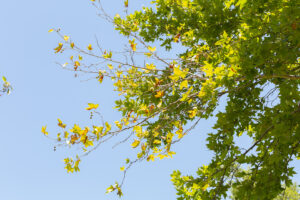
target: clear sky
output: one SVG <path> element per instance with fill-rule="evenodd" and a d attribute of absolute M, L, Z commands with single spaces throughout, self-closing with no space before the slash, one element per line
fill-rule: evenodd
<path fill-rule="evenodd" d="M 122 175 L 119 169 L 123 164 L 128 155 L 134 155 L 128 143 L 112 149 L 115 141 L 104 145 L 84 159 L 81 164 L 81 173 L 67 174 L 64 169 L 63 158 L 77 152 L 66 148 L 58 148 L 54 153 L 53 148 L 55 144 L 41 134 L 41 127 L 46 124 L 50 132 L 55 133 L 57 129 L 57 118 L 61 118 L 65 123 L 70 124 L 78 123 L 82 125 L 89 123 L 89 113 L 84 110 L 88 102 L 99 103 L 101 111 L 108 120 L 117 120 L 119 115 L 112 108 L 116 94 L 112 92 L 112 86 L 107 82 L 101 85 L 94 80 L 84 81 L 90 77 L 84 76 L 74 77 L 74 73 L 61 69 L 55 62 L 63 62 L 62 57 L 55 55 L 53 49 L 60 39 L 54 34 L 47 33 L 50 28 L 61 28 L 63 33 L 71 36 L 74 41 L 79 41 L 84 45 L 94 42 L 95 35 L 99 38 L 102 45 L 117 50 L 124 47 L 120 46 L 122 39 L 113 29 L 112 25 L 105 22 L 96 15 L 96 11 L 89 0 L 28 0 L 24 1 L 2 1 L 0 8 L 0 23 L 1 27 L 0 36 L 0 76 L 5 75 L 14 87 L 12 95 L 0 97 L 0 200 L 52 200 L 67 199 L 78 200 L 86 199 L 113 200 L 118 198 L 113 194 L 105 195 L 106 188 L 116 180 L 120 180 Z M 170 175 L 173 170 L 179 169 L 185 174 L 193 174 L 198 167 L 208 163 L 212 154 L 205 148 L 205 137 L 213 123 L 212 119 L 200 123 L 198 127 L 179 144 L 175 145 L 174 149 L 177 153 L 174 158 L 150 163 L 138 163 L 128 173 L 124 189 L 125 196 L 121 199 L 132 200 L 156 200 L 176 199 L 175 191 L 170 180 Z M 123 0 L 103 0 L 104 6 L 109 13 L 113 15 L 123 10 Z M 136 1 L 132 8 L 142 8 L 142 1 Z M 300 178 L 297 174 L 295 178 L 300 184 Z"/>

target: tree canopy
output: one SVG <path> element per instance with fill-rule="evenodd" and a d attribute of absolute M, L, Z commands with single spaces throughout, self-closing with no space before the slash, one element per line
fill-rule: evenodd
<path fill-rule="evenodd" d="M 48 32 L 57 32 L 61 39 L 54 53 L 72 52 L 71 58 L 61 67 L 80 73 L 90 73 L 101 83 L 110 78 L 120 98 L 115 101 L 115 107 L 123 116 L 112 124 L 101 120 L 91 127 L 81 127 L 75 123 L 70 129 L 58 118 L 58 125 L 62 130 L 57 136 L 57 142 L 66 145 L 82 147 L 83 155 L 64 159 L 68 173 L 79 171 L 79 164 L 82 157 L 113 137 L 118 137 L 121 132 L 126 132 L 127 136 L 123 141 L 132 140 L 132 148 L 140 150 L 136 158 L 126 158 L 126 165 L 121 168 L 125 175 L 130 166 L 140 160 L 152 161 L 173 156 L 172 145 L 182 140 L 191 130 L 195 128 L 201 119 L 217 117 L 213 132 L 209 133 L 207 139 L 207 148 L 215 154 L 208 165 L 199 166 L 195 176 L 183 175 L 177 170 L 171 176 L 177 191 L 178 199 L 219 199 L 226 197 L 230 188 L 235 187 L 237 199 L 273 199 L 283 191 L 282 183 L 288 186 L 292 184 L 291 178 L 296 172 L 290 165 L 291 161 L 300 156 L 300 96 L 299 85 L 300 81 L 299 52 L 300 43 L 299 20 L 300 7 L 297 0 L 154 0 L 151 5 L 133 13 L 117 14 L 113 17 L 107 14 L 99 1 L 91 0 L 93 4 L 99 12 L 99 16 L 112 23 L 117 31 L 126 37 L 127 47 L 124 52 L 116 52 L 103 48 L 98 41 L 81 47 L 69 36 L 63 34 L 61 30 L 53 28 Z M 91 112 L 91 118 L 99 114 L 97 103 L 90 103 L 86 109 Z M 108 192 L 115 191 L 121 196 L 123 181 L 108 188 Z M 240 146 L 237 141 L 239 137 L 246 137 L 253 142 L 250 146 Z M 249 167 L 251 174 L 237 169 L 242 167 Z M 220 109 L 220 101 L 226 102 L 226 109 Z M 127 9 L 130 3 L 126 0 L 123 5 Z M 47 136 L 46 125 L 41 130 Z"/>

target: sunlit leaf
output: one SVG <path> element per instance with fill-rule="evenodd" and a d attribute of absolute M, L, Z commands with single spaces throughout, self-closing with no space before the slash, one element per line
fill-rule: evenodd
<path fill-rule="evenodd" d="M 181 81 L 180 88 L 180 89 L 185 88 L 189 87 L 188 86 L 188 81 L 186 80 L 182 82 Z"/>
<path fill-rule="evenodd" d="M 88 107 L 84 109 L 88 110 L 97 109 L 99 106 L 99 104 L 88 103 Z"/>
<path fill-rule="evenodd" d="M 138 140 L 133 140 L 135 141 L 131 144 L 132 148 L 136 148 L 140 143 L 140 141 Z"/>
<path fill-rule="evenodd" d="M 46 130 L 46 126 L 43 126 L 41 130 L 41 131 L 44 135 L 48 135 L 48 132 Z"/>
<path fill-rule="evenodd" d="M 148 46 L 148 50 L 151 52 L 152 52 L 156 51 L 156 47 L 154 47 Z"/>
<path fill-rule="evenodd" d="M 90 43 L 87 48 L 87 49 L 91 51 L 92 49 L 93 51 L 92 45 Z"/>
<path fill-rule="evenodd" d="M 158 91 L 155 96 L 157 98 L 159 98 L 163 96 L 164 94 L 164 92 L 162 91 Z"/>
<path fill-rule="evenodd" d="M 55 50 L 55 53 L 57 53 L 61 51 L 63 46 L 62 42 L 61 44 L 60 42 L 57 47 L 53 50 Z"/>
<path fill-rule="evenodd" d="M 64 37 L 63 37 L 66 42 L 68 41 L 70 37 L 65 35 Z"/>
<path fill-rule="evenodd" d="M 124 5 L 127 9 L 128 5 L 128 0 L 125 0 L 124 3 Z"/>

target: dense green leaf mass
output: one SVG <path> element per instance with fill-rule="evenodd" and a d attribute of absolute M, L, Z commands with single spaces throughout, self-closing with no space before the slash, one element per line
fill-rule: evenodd
<path fill-rule="evenodd" d="M 273 200 L 298 200 L 300 199 L 299 186 L 298 187 L 297 183 L 294 183 L 288 187 L 284 186 L 282 187 L 286 188 Z M 231 191 L 232 194 L 230 198 L 230 199 L 235 200 L 239 200 L 238 196 L 237 198 L 236 195 L 236 191 L 233 187 Z"/>
<path fill-rule="evenodd" d="M 292 186 L 286 187 L 286 188 L 283 192 L 276 197 L 275 200 L 296 200 L 300 199 L 299 186 L 295 183 L 291 185 Z"/>
<path fill-rule="evenodd" d="M 188 112 L 195 107 L 199 110 L 205 109 L 205 113 L 197 112 L 196 117 L 205 118 L 210 117 L 217 106 L 220 95 L 227 94 L 227 103 L 226 110 L 216 115 L 218 119 L 214 127 L 217 132 L 209 134 L 207 147 L 214 152 L 214 157 L 207 167 L 198 169 L 196 177 L 188 176 L 181 176 L 180 172 L 174 172 L 172 178 L 178 192 L 179 199 L 221 199 L 233 184 L 238 190 L 237 194 L 238 199 L 272 199 L 282 191 L 281 183 L 291 184 L 290 178 L 295 172 L 289 165 L 290 161 L 299 156 L 300 130 L 299 55 L 300 40 L 299 27 L 299 15 L 300 11 L 299 2 L 295 0 L 230 0 L 226 1 L 216 0 L 158 0 L 154 2 L 155 8 L 146 8 L 142 11 L 137 11 L 122 21 L 119 17 L 115 21 L 121 33 L 126 34 L 136 32 L 147 42 L 159 41 L 162 46 L 169 50 L 174 42 L 179 42 L 188 49 L 181 56 L 181 67 L 189 72 L 184 79 L 189 81 L 189 88 L 193 87 L 188 97 L 190 101 L 177 105 L 160 115 L 159 119 L 148 127 L 149 131 L 159 124 L 172 124 L 171 121 L 178 120 L 185 125 L 189 119 Z M 164 90 L 163 104 L 170 105 L 183 96 L 185 90 L 175 89 L 175 94 L 171 95 L 171 87 Z M 253 141 L 253 145 L 244 151 L 234 140 L 245 132 Z M 148 104 L 155 101 L 144 94 L 149 90 L 147 85 L 137 87 L 140 92 L 137 98 L 142 102 Z M 243 180 L 244 173 L 235 173 L 236 165 L 246 165 L 251 168 L 250 180 Z M 158 77 L 166 84 L 168 83 L 168 69 Z M 173 130 L 173 126 L 168 126 L 161 130 L 163 134 Z"/>

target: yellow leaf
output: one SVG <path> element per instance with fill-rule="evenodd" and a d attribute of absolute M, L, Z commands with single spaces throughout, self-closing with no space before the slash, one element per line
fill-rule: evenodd
<path fill-rule="evenodd" d="M 117 194 L 119 197 L 123 196 L 123 194 L 121 189 L 118 185 L 116 189 L 117 189 Z"/>
<path fill-rule="evenodd" d="M 74 63 L 75 69 L 74 67 L 75 71 L 76 71 L 78 67 L 79 65 L 80 67 L 80 62 L 79 61 L 75 61 Z"/>
<path fill-rule="evenodd" d="M 194 109 L 187 112 L 189 112 L 189 116 L 190 118 L 194 118 L 196 116 L 197 112 L 197 108 Z"/>
<path fill-rule="evenodd" d="M 91 44 L 89 44 L 87 48 L 87 49 L 91 51 L 93 49 Z"/>
<path fill-rule="evenodd" d="M 124 171 L 125 169 L 125 167 L 123 165 L 121 168 L 120 166 L 120 171 Z"/>
<path fill-rule="evenodd" d="M 136 45 L 138 44 L 133 43 L 135 44 L 131 44 L 131 47 L 133 51 L 136 51 Z"/>
<path fill-rule="evenodd" d="M 69 134 L 66 130 L 64 133 L 64 138 L 67 139 L 69 135 Z"/>
<path fill-rule="evenodd" d="M 164 92 L 162 91 L 158 91 L 155 96 L 157 98 L 159 98 L 163 96 Z"/>
<path fill-rule="evenodd" d="M 200 186 L 198 184 L 194 183 L 193 184 L 192 189 L 196 190 L 200 189 Z"/>
<path fill-rule="evenodd" d="M 48 132 L 46 130 L 46 126 L 43 126 L 41 130 L 41 131 L 44 135 L 48 135 Z"/>
<path fill-rule="evenodd" d="M 248 126 L 248 131 L 251 132 L 253 132 L 253 129 L 251 125 Z"/>
<path fill-rule="evenodd" d="M 135 141 L 131 144 L 132 148 L 136 148 L 140 143 L 140 141 L 138 140 L 133 140 Z"/>
<path fill-rule="evenodd" d="M 157 145 L 161 144 L 161 141 L 156 139 L 157 140 L 154 140 L 153 144 L 159 144 Z"/>
<path fill-rule="evenodd" d="M 163 154 L 159 154 L 157 157 L 161 158 L 159 159 L 161 160 L 169 156 Z"/>
<path fill-rule="evenodd" d="M 107 132 L 111 130 L 111 125 L 107 122 L 105 122 L 106 129 L 105 132 Z"/>
<path fill-rule="evenodd" d="M 175 35 L 175 37 L 173 39 L 174 42 L 178 43 L 179 41 L 179 37 L 180 39 L 181 34 L 177 33 L 179 34 Z"/>
<path fill-rule="evenodd" d="M 93 146 L 93 141 L 86 139 L 83 141 L 83 143 L 85 146 L 86 147 Z M 86 138 L 88 138 L 87 136 Z"/>
<path fill-rule="evenodd" d="M 116 74 L 119 79 L 120 77 L 123 73 L 122 71 L 121 71 L 117 71 Z"/>
<path fill-rule="evenodd" d="M 111 50 L 108 54 L 105 50 L 103 56 L 102 54 L 103 58 L 108 59 L 112 57 L 112 53 Z"/>
<path fill-rule="evenodd" d="M 168 157 L 169 155 L 172 159 L 172 156 L 176 154 L 176 153 L 172 151 L 168 151 Z"/>
<path fill-rule="evenodd" d="M 129 40 L 130 45 L 133 51 L 136 51 L 136 45 L 138 44 L 135 43 L 135 39 L 131 40 Z"/>
<path fill-rule="evenodd" d="M 74 65 L 76 66 L 80 66 L 80 63 L 77 61 L 75 61 Z"/>
<path fill-rule="evenodd" d="M 97 109 L 99 105 L 99 104 L 88 103 L 88 107 L 84 109 L 88 110 Z"/>
<path fill-rule="evenodd" d="M 201 98 L 204 96 L 205 96 L 205 92 L 204 92 L 202 87 L 199 93 L 198 92 L 198 97 Z"/>
<path fill-rule="evenodd" d="M 182 78 L 186 78 L 184 77 L 188 74 L 186 73 L 188 72 L 180 70 L 179 67 L 175 67 L 174 70 L 174 75 L 178 76 Z"/>
<path fill-rule="evenodd" d="M 60 138 L 61 133 L 58 133 L 57 136 L 57 141 L 61 141 L 61 136 Z"/>
<path fill-rule="evenodd" d="M 180 88 L 180 89 L 185 88 L 189 87 L 188 86 L 188 81 L 186 80 L 182 82 L 181 81 Z"/>
<path fill-rule="evenodd" d="M 2 76 L 2 80 L 5 82 L 7 82 L 7 80 L 5 76 Z"/>
<path fill-rule="evenodd" d="M 238 135 L 239 137 L 243 135 L 243 131 L 241 131 Z"/>
<path fill-rule="evenodd" d="M 109 69 L 111 69 L 112 71 L 113 67 L 112 64 L 108 64 Z"/>
<path fill-rule="evenodd" d="M 135 126 L 133 127 L 133 131 L 137 132 L 136 133 L 136 136 L 140 138 L 141 136 L 142 138 L 143 131 L 141 126 Z"/>
<path fill-rule="evenodd" d="M 102 83 L 104 76 L 99 70 L 99 76 L 97 77 L 99 82 Z"/>
<path fill-rule="evenodd" d="M 151 57 L 152 53 L 144 53 L 144 56 L 145 54 L 148 58 Z"/>
<path fill-rule="evenodd" d="M 54 31 L 54 29 L 50 29 L 48 32 L 50 33 Z"/>
<path fill-rule="evenodd" d="M 154 161 L 155 158 L 154 155 L 150 155 L 147 157 L 147 161 L 151 161 L 149 160 Z"/>
<path fill-rule="evenodd" d="M 186 76 L 188 72 L 187 71 L 183 71 L 179 69 L 179 65 L 178 67 L 174 67 L 174 74 L 168 77 L 170 78 L 175 81 L 176 81 L 180 78 L 183 78 L 183 80 Z"/>
<path fill-rule="evenodd" d="M 70 45 L 70 46 L 73 50 L 74 47 L 74 45 L 73 41 Z"/>
<path fill-rule="evenodd" d="M 57 119 L 59 123 L 58 122 L 58 126 L 62 128 L 66 128 L 66 125 L 62 123 L 63 122 L 59 119 Z"/>
<path fill-rule="evenodd" d="M 146 68 L 150 70 L 155 70 L 156 68 L 156 66 L 151 63 L 150 65 L 148 64 L 146 64 Z"/>
<path fill-rule="evenodd" d="M 187 0 L 183 0 L 182 3 L 182 7 L 185 8 L 189 8 L 190 2 Z"/>
<path fill-rule="evenodd" d="M 119 129 L 122 129 L 123 125 L 118 121 L 116 121 L 114 122 Z"/>
<path fill-rule="evenodd" d="M 141 145 L 141 149 L 142 151 L 146 151 L 147 145 L 147 143 L 145 143 Z"/>
<path fill-rule="evenodd" d="M 183 127 L 179 128 L 180 129 L 175 132 L 178 136 L 179 139 L 183 137 L 185 134 L 183 134 L 183 129 L 181 128 Z"/>
<path fill-rule="evenodd" d="M 148 50 L 151 52 L 152 52 L 156 51 L 156 47 L 154 47 L 148 46 Z"/>
<path fill-rule="evenodd" d="M 202 189 L 204 192 L 209 186 L 209 184 L 207 184 L 203 186 Z"/>
<path fill-rule="evenodd" d="M 63 46 L 62 42 L 61 44 L 60 42 L 57 47 L 53 50 L 55 50 L 55 53 L 57 53 L 61 51 Z"/>
<path fill-rule="evenodd" d="M 167 137 L 167 142 L 170 143 L 172 142 L 172 137 L 173 139 L 174 134 L 170 132 L 168 132 Z"/>
<path fill-rule="evenodd" d="M 66 42 L 69 40 L 69 36 L 65 36 L 63 37 Z"/>
<path fill-rule="evenodd" d="M 81 61 L 82 60 L 82 56 L 80 55 L 78 55 L 78 59 Z"/>
<path fill-rule="evenodd" d="M 182 101 L 186 101 L 189 97 L 190 93 L 193 88 L 193 86 L 191 86 L 186 93 L 183 94 L 181 99 L 179 100 Z"/>
<path fill-rule="evenodd" d="M 235 6 L 240 6 L 240 9 L 242 9 L 247 2 L 247 0 L 239 0 L 236 4 Z"/>
<path fill-rule="evenodd" d="M 153 153 L 157 154 L 161 153 L 162 149 L 160 149 L 156 147 L 153 148 Z"/>
<path fill-rule="evenodd" d="M 79 133 L 81 130 L 81 128 L 76 124 L 75 123 L 72 129 L 70 129 L 70 132 L 75 133 Z"/>

